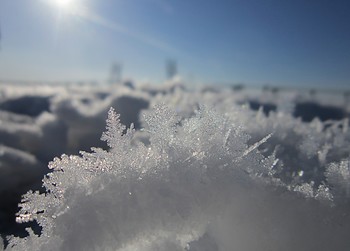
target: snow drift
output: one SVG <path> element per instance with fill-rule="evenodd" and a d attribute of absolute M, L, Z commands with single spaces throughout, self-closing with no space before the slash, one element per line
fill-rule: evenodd
<path fill-rule="evenodd" d="M 43 180 L 44 190 L 28 192 L 22 199 L 17 217 L 17 222 L 36 222 L 42 227 L 41 234 L 28 228 L 29 236 L 23 238 L 12 236 L 5 250 L 224 250 L 348 250 L 350 243 L 347 234 L 350 229 L 349 203 L 350 185 L 348 106 L 336 103 L 340 100 L 312 100 L 322 108 L 332 106 L 342 110 L 342 116 L 323 121 L 316 116 L 309 122 L 295 116 L 296 104 L 305 102 L 305 98 L 297 93 L 267 93 L 259 94 L 242 90 L 232 92 L 220 89 L 191 92 L 176 86 L 159 91 L 117 89 L 119 93 L 95 91 L 64 93 L 51 97 L 49 111 L 44 110 L 36 117 L 7 111 L 2 113 L 3 156 L 0 160 L 3 177 L 12 177 L 1 189 L 15 189 L 19 181 L 31 181 L 22 173 L 29 169 L 38 175 L 35 179 L 46 174 Z M 77 149 L 85 150 L 79 155 L 63 155 L 48 164 L 51 171 L 34 167 L 44 164 L 53 152 L 76 154 Z M 108 113 L 107 130 L 102 136 L 108 147 L 96 142 L 104 126 L 106 113 L 111 105 L 122 115 L 117 115 L 112 108 Z M 26 163 L 17 171 L 13 171 L 14 164 L 11 160 Z M 25 142 L 32 142 L 41 147 L 31 147 Z M 88 152 L 88 146 L 97 146 Z"/>

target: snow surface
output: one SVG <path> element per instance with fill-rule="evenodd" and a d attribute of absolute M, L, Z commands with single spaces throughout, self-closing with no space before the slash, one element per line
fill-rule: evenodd
<path fill-rule="evenodd" d="M 350 146 L 349 117 L 350 103 L 346 95 L 330 93 L 246 89 L 209 87 L 196 90 L 187 90 L 180 82 L 161 87 L 125 85 L 109 86 L 20 86 L 2 85 L 0 104 L 0 228 L 7 250 L 253 250 L 349 250 L 350 240 L 347 235 L 350 229 L 350 167 L 349 160 Z M 30 189 L 34 190 L 23 196 L 16 218 L 19 224 L 14 223 L 16 207 L 7 206 L 17 204 L 20 196 Z M 24 227 L 28 227 L 30 235 L 24 238 Z"/>

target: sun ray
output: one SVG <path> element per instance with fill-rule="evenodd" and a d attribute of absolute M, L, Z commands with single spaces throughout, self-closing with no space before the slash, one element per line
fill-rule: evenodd
<path fill-rule="evenodd" d="M 74 2 L 74 0 L 53 0 L 54 4 L 61 8 L 70 8 Z"/>
<path fill-rule="evenodd" d="M 53 6 L 58 9 L 60 9 L 59 14 L 64 17 L 65 20 L 67 15 L 77 17 L 88 22 L 107 28 L 112 31 L 120 33 L 132 38 L 138 41 L 158 49 L 174 54 L 183 55 L 186 54 L 164 42 L 155 38 L 139 32 L 131 30 L 127 27 L 115 22 L 112 22 L 100 15 L 91 11 L 90 9 L 83 5 L 81 0 L 45 0 Z"/>
<path fill-rule="evenodd" d="M 67 13 L 74 12 L 74 11 L 77 7 L 79 0 L 44 0 L 53 7 L 63 12 Z"/>

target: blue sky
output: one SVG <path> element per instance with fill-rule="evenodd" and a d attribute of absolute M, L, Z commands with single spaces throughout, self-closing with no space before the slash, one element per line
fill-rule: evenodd
<path fill-rule="evenodd" d="M 342 0 L 166 0 L 71 0 L 74 7 L 61 8 L 54 2 L 60 0 L 1 0 L 0 5 L 1 43 L 0 58 L 0 79 L 53 80 L 107 80 L 112 61 L 123 63 L 123 76 L 141 81 L 162 82 L 165 78 L 165 61 L 170 58 L 177 60 L 179 73 L 185 80 L 208 83 L 235 83 L 283 85 L 288 86 L 350 87 L 350 1 Z"/>

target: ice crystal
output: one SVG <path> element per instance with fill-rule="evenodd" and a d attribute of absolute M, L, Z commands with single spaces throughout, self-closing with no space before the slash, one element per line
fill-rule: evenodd
<path fill-rule="evenodd" d="M 62 156 L 53 160 L 49 166 L 52 171 L 42 180 L 47 193 L 29 192 L 23 197 L 17 217 L 18 222 L 36 220 L 43 228 L 41 236 L 37 236 L 29 229 L 29 236 L 23 239 L 11 237 L 9 249 L 20 250 L 187 250 L 201 245 L 199 240 L 204 236 L 215 239 L 218 250 L 223 250 L 232 241 L 230 237 L 225 238 L 217 237 L 224 232 L 240 235 L 233 228 L 240 225 L 239 219 L 243 219 L 262 215 L 260 223 L 268 219 L 275 222 L 269 211 L 281 214 L 275 207 L 280 202 L 291 206 L 287 196 L 279 196 L 278 192 L 268 192 L 273 187 L 280 187 L 286 191 L 296 191 L 308 197 L 323 200 L 332 198 L 327 186 L 323 184 L 316 188 L 313 183 L 287 186 L 276 175 L 280 160 L 275 157 L 277 150 L 265 157 L 258 149 L 274 137 L 270 133 L 251 143 L 251 138 L 240 125 L 230 118 L 216 112 L 212 109 L 202 107 L 190 118 L 181 119 L 174 111 L 162 105 L 158 105 L 154 110 L 144 115 L 145 127 L 144 131 L 149 137 L 149 145 L 134 141 L 135 131 L 132 124 L 128 129 L 120 123 L 120 119 L 112 107 L 108 113 L 107 127 L 101 138 L 109 147 L 108 151 L 98 148 L 93 148 L 91 153 L 81 152 L 81 156 Z M 347 183 L 349 179 L 348 161 L 340 164 L 340 172 L 337 165 L 331 165 L 328 170 L 328 178 L 331 183 L 343 184 L 341 188 L 348 193 Z M 267 250 L 281 250 L 269 248 L 272 239 L 279 243 L 272 232 L 260 241 Z M 259 246 L 258 242 L 251 243 L 242 241 L 238 237 L 236 247 L 242 246 L 255 248 Z M 260 226 L 249 227 L 257 236 L 266 231 Z M 289 250 L 300 246 L 293 244 Z M 307 202 L 299 202 L 307 208 Z M 268 229 L 275 229 L 267 224 Z M 287 212 L 293 216 L 295 212 Z M 266 204 L 265 199 L 271 204 Z"/>
<path fill-rule="evenodd" d="M 339 163 L 332 163 L 327 167 L 327 171 L 326 173 L 327 179 L 330 184 L 334 194 L 339 204 L 340 203 L 348 203 L 350 200 L 350 161 L 348 160 L 343 160 Z"/>

